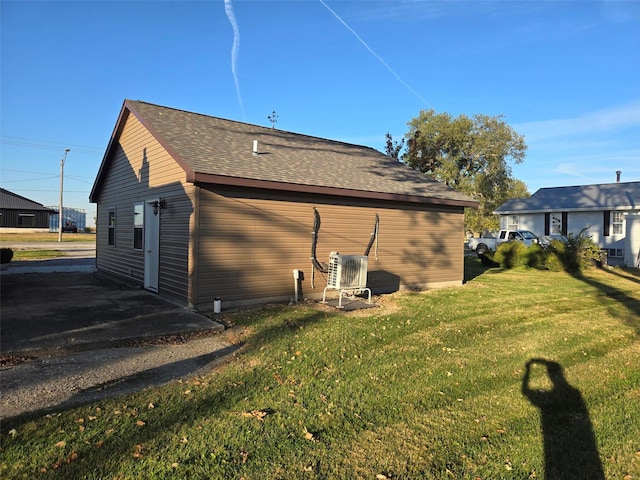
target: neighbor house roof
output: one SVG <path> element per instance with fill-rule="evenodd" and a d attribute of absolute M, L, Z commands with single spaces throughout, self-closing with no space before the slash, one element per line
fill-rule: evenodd
<path fill-rule="evenodd" d="M 134 115 L 172 156 L 185 172 L 187 181 L 194 183 L 221 184 L 355 197 L 476 207 L 479 202 L 371 148 L 213 117 L 138 101 L 126 100 L 91 193 L 90 199 L 95 202 L 110 161 L 110 153 L 129 115 Z M 257 141 L 257 154 L 252 153 L 254 141 Z"/>
<path fill-rule="evenodd" d="M 54 212 L 51 209 L 46 207 L 39 203 L 33 201 L 2 188 L 0 188 L 0 208 L 4 209 L 19 210 L 44 211 Z"/>
<path fill-rule="evenodd" d="M 540 189 L 528 198 L 511 199 L 502 204 L 494 213 L 501 214 L 548 212 L 555 211 L 583 211 L 606 210 L 635 210 L 640 209 L 640 182 L 618 182 L 614 183 L 547 188 Z"/>

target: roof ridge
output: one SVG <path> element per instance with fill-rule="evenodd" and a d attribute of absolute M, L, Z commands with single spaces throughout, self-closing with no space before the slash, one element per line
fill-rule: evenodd
<path fill-rule="evenodd" d="M 234 120 L 213 115 L 177 108 L 165 106 L 141 100 L 136 100 L 128 99 L 124 102 L 133 102 L 150 106 L 178 112 L 210 118 L 223 121 L 247 126 L 265 130 L 264 134 L 274 133 L 274 131 L 300 137 L 349 146 L 369 149 L 381 153 L 380 151 L 370 146 L 364 145 L 312 135 L 264 126 L 251 123 L 244 121 Z"/>
<path fill-rule="evenodd" d="M 542 187 L 536 191 L 556 189 L 580 188 L 595 186 L 620 185 L 640 184 L 640 181 L 630 181 L 628 182 L 614 182 L 598 183 L 578 185 L 568 185 L 552 187 Z"/>

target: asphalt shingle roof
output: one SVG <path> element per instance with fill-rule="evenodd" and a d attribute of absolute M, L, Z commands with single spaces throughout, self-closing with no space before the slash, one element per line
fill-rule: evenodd
<path fill-rule="evenodd" d="M 532 212 L 606 210 L 633 210 L 640 209 L 640 182 L 620 182 L 603 184 L 546 188 L 539 189 L 530 197 L 509 200 L 496 209 L 496 213 L 503 214 Z"/>
<path fill-rule="evenodd" d="M 213 117 L 138 101 L 126 100 L 123 108 L 133 113 L 185 169 L 189 181 L 207 181 L 207 176 L 225 177 L 277 184 L 326 188 L 383 194 L 392 199 L 422 201 L 429 199 L 435 203 L 452 204 L 464 206 L 478 206 L 474 199 L 428 177 L 371 148 Z M 258 155 L 252 153 L 254 139 L 258 142 Z"/>

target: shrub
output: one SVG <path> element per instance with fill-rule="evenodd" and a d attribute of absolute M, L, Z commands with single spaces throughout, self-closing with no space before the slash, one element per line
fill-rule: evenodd
<path fill-rule="evenodd" d="M 591 238 L 585 235 L 586 228 L 576 235 L 569 234 L 565 242 L 558 240 L 553 240 L 548 248 L 547 257 L 547 269 L 557 271 L 563 270 L 572 273 L 578 272 L 597 264 L 601 259 L 600 248 L 595 244 Z"/>
<path fill-rule="evenodd" d="M 557 272 L 565 270 L 565 259 L 567 255 L 566 250 L 566 246 L 564 242 L 559 240 L 552 240 L 547 248 L 545 257 L 544 267 L 551 271 Z"/>
<path fill-rule="evenodd" d="M 14 254 L 13 250 L 10 248 L 1 248 L 0 251 L 0 263 L 5 264 L 5 263 L 9 263 L 12 259 Z"/>
<path fill-rule="evenodd" d="M 527 258 L 527 266 L 533 268 L 539 269 L 543 269 L 547 268 L 546 266 L 547 254 L 543 247 L 539 243 L 535 243 L 528 247 L 526 252 Z"/>
<path fill-rule="evenodd" d="M 528 262 L 527 247 L 522 242 L 516 241 L 503 243 L 495 250 L 494 261 L 500 264 L 503 268 L 508 269 L 527 266 Z"/>
<path fill-rule="evenodd" d="M 568 235 L 567 246 L 569 250 L 575 258 L 574 262 L 579 271 L 593 266 L 600 262 L 601 258 L 600 248 L 595 244 L 590 236 L 586 236 L 585 233 L 586 229 L 583 229 L 578 235 L 574 236 L 571 234 Z"/>

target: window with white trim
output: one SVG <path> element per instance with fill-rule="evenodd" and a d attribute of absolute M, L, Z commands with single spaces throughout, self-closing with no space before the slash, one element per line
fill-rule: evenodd
<path fill-rule="evenodd" d="M 507 220 L 507 229 L 510 230 L 518 230 L 519 228 L 519 216 L 517 215 L 508 215 Z"/>
<path fill-rule="evenodd" d="M 552 235 L 561 235 L 563 231 L 562 214 L 558 212 L 550 214 L 550 219 L 549 230 Z"/>
<path fill-rule="evenodd" d="M 624 222 L 624 216 L 623 212 L 618 211 L 614 211 L 611 216 L 612 234 L 615 235 L 620 235 L 624 234 L 623 226 Z"/>
<path fill-rule="evenodd" d="M 144 203 L 134 204 L 134 219 L 133 223 L 134 225 L 133 248 L 137 250 L 143 250 L 143 241 L 144 219 Z"/>

